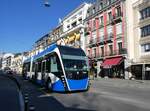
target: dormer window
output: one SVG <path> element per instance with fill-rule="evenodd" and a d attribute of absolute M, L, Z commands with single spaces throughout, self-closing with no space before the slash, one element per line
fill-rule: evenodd
<path fill-rule="evenodd" d="M 99 10 L 101 10 L 103 7 L 103 2 L 101 2 L 99 6 Z"/>
<path fill-rule="evenodd" d="M 95 7 L 94 6 L 92 11 L 93 13 L 93 15 L 96 11 Z"/>

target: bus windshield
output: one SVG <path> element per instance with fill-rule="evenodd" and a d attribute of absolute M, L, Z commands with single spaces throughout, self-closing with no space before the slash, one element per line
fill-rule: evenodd
<path fill-rule="evenodd" d="M 88 70 L 87 61 L 87 57 L 83 56 L 78 56 L 66 55 L 62 55 L 63 64 L 64 64 L 65 71 L 87 71 Z"/>

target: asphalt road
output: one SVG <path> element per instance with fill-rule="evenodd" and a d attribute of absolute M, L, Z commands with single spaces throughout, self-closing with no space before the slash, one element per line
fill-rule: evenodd
<path fill-rule="evenodd" d="M 20 106 L 19 95 L 18 88 L 15 82 L 8 78 L 1 75 L 1 72 L 0 75 L 0 111 L 19 111 L 21 110 Z"/>
<path fill-rule="evenodd" d="M 63 103 L 64 106 L 69 107 L 75 107 L 81 109 L 85 109 L 99 111 L 150 111 L 150 89 L 149 89 L 146 87 L 136 87 L 141 85 L 138 84 L 140 83 L 134 83 L 135 87 L 129 83 L 127 85 L 123 85 L 125 81 L 121 82 L 119 79 L 119 81 L 115 81 L 102 80 L 102 79 L 98 81 L 92 81 L 92 83 L 91 87 L 89 91 L 84 93 L 76 93 L 68 95 L 62 94 L 52 94 L 52 96 L 56 98 L 59 102 Z M 118 85 L 116 85 L 117 82 L 118 82 Z M 115 84 L 114 83 L 112 82 L 115 82 Z"/>
<path fill-rule="evenodd" d="M 59 93 L 47 93 L 44 88 L 42 88 L 32 83 L 22 79 L 18 76 L 17 77 L 22 87 L 21 88 L 24 94 L 27 93 L 29 94 L 29 102 L 28 106 L 33 105 L 35 106 L 35 111 L 150 111 L 150 88 L 149 84 L 146 84 L 138 82 L 133 82 L 122 80 L 106 80 L 102 79 L 91 81 L 91 87 L 89 91 L 87 92 L 82 92 L 65 94 Z"/>

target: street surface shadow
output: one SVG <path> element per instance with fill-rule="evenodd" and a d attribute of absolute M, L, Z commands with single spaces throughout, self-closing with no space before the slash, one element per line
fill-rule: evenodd
<path fill-rule="evenodd" d="M 35 110 L 38 111 L 96 111 L 94 110 L 82 109 L 78 108 L 76 108 L 80 106 L 80 104 L 75 104 L 70 107 L 66 107 L 56 99 L 52 96 L 48 96 L 50 97 L 41 97 L 40 96 L 39 101 L 43 101 L 42 107 Z"/>
<path fill-rule="evenodd" d="M 22 90 L 25 90 L 22 92 L 28 93 L 29 95 L 29 105 L 34 105 L 35 107 L 35 111 L 94 111 L 96 110 L 91 110 L 90 108 L 90 110 L 87 108 L 78 108 L 83 105 L 81 104 L 71 104 L 73 105 L 66 107 L 68 106 L 64 106 L 64 104 L 56 99 L 53 95 L 58 94 L 67 94 L 69 93 L 51 92 L 53 93 L 48 92 L 45 88 L 37 85 L 31 82 L 27 81 L 23 81 L 22 86 Z M 79 92 L 73 92 L 76 93 L 81 93 Z"/>

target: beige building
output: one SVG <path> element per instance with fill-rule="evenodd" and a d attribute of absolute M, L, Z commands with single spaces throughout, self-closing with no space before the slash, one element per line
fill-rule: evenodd
<path fill-rule="evenodd" d="M 2 69 L 5 69 L 7 67 L 11 68 L 12 66 L 12 60 L 14 56 L 15 55 L 11 53 L 7 53 L 3 55 L 2 64 Z"/>
<path fill-rule="evenodd" d="M 21 54 L 18 54 L 14 55 L 14 56 L 12 60 L 12 64 L 11 69 L 17 73 L 17 74 L 21 74 L 22 73 L 23 59 L 23 55 Z"/>
<path fill-rule="evenodd" d="M 60 35 L 61 39 L 60 38 L 61 42 L 58 44 L 65 45 L 78 48 L 81 47 L 84 51 L 85 49 L 85 43 L 84 28 L 84 22 L 83 24 L 85 17 L 86 19 L 86 14 L 88 9 L 90 6 L 91 5 L 87 3 L 83 3 L 75 9 L 66 16 L 64 17 L 62 21 L 63 33 Z"/>
<path fill-rule="evenodd" d="M 130 72 L 131 72 L 129 76 L 132 76 L 136 78 L 137 79 L 150 79 L 150 0 L 126 0 L 126 19 L 127 17 L 126 24 L 127 22 L 126 30 L 127 28 L 126 35 L 128 38 L 127 37 L 128 55 L 127 60 L 129 64 L 130 68 Z"/>

